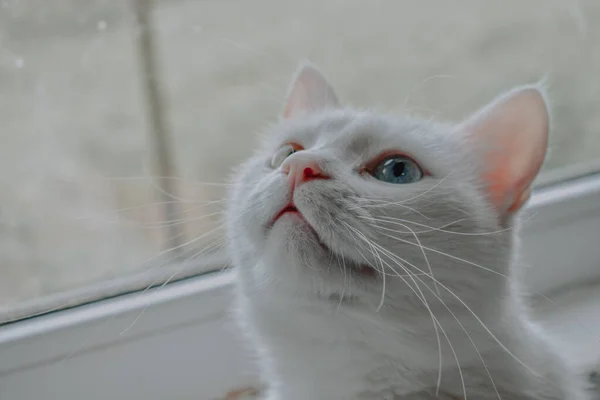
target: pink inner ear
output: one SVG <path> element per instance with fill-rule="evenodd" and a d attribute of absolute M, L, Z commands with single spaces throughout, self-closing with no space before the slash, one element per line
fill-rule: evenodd
<path fill-rule="evenodd" d="M 288 98 L 283 115 L 285 119 L 290 118 L 302 112 L 307 112 L 311 110 L 309 99 L 306 86 L 303 82 L 297 82 L 296 86 L 294 87 L 293 91 Z"/>
<path fill-rule="evenodd" d="M 483 170 L 481 177 L 486 187 L 490 201 L 501 213 L 514 212 L 521 208 L 529 197 L 531 184 L 540 170 L 546 153 L 549 124 L 548 110 L 542 94 L 538 89 L 531 87 L 514 90 L 496 100 L 479 112 L 465 124 L 465 128 L 482 152 Z"/>
<path fill-rule="evenodd" d="M 292 118 L 296 116 L 316 111 L 321 109 L 339 107 L 339 102 L 332 88 L 325 78 L 316 67 L 307 62 L 303 62 L 293 78 L 287 98 L 283 114 L 284 118 Z"/>

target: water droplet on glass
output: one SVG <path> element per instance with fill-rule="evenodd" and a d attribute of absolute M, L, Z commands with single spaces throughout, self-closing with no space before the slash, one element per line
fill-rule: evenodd
<path fill-rule="evenodd" d="M 97 29 L 100 31 L 105 31 L 107 28 L 107 22 L 103 20 L 102 20 L 97 23 Z"/>

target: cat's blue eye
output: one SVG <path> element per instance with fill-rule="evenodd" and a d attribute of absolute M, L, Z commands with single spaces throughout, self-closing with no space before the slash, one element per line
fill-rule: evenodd
<path fill-rule="evenodd" d="M 402 156 L 393 156 L 383 159 L 372 171 L 372 176 L 381 181 L 394 184 L 403 184 L 412 183 L 421 180 L 424 174 L 419 166 L 409 158 Z"/>
<path fill-rule="evenodd" d="M 276 151 L 272 158 L 270 163 L 272 168 L 278 168 L 282 164 L 284 160 L 297 151 L 301 150 L 300 146 L 292 144 L 286 144 Z"/>

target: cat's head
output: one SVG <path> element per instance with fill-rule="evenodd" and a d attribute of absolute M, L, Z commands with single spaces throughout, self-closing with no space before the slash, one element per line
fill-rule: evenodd
<path fill-rule="evenodd" d="M 418 291 L 436 290 L 448 299 L 448 290 L 499 295 L 505 283 L 512 256 L 514 215 L 529 198 L 531 185 L 545 158 L 549 124 L 549 116 L 543 93 L 537 86 L 521 87 L 505 93 L 460 124 L 440 123 L 341 107 L 333 90 L 316 68 L 305 62 L 294 77 L 281 120 L 268 131 L 264 145 L 236 171 L 234 188 L 229 199 L 227 216 L 230 249 L 245 291 L 285 302 L 317 299 L 367 307 L 396 307 L 412 299 L 418 303 Z"/>

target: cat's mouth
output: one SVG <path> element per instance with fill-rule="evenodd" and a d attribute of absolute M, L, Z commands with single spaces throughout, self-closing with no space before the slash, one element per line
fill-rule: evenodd
<path fill-rule="evenodd" d="M 272 222 L 272 225 L 276 223 L 282 216 L 289 213 L 290 214 L 294 214 L 304 219 L 302 215 L 293 203 L 290 203 L 280 211 L 275 217 Z"/>
<path fill-rule="evenodd" d="M 292 201 L 279 211 L 270 223 L 270 227 L 273 227 L 280 219 L 286 215 L 290 215 L 299 218 L 306 226 L 310 228 L 310 229 L 317 239 L 318 243 L 326 250 L 330 251 L 324 244 L 318 234 L 314 228 L 306 219 L 300 211 L 299 211 Z"/>
<path fill-rule="evenodd" d="M 378 274 L 376 269 L 370 265 L 357 263 L 348 259 L 342 254 L 333 250 L 323 241 L 318 233 L 315 229 L 306 219 L 293 203 L 291 202 L 280 210 L 272 221 L 271 226 L 272 226 L 281 218 L 285 215 L 292 215 L 299 218 L 308 226 L 315 236 L 320 247 L 328 254 L 332 256 L 332 259 L 342 259 L 345 261 L 345 265 L 349 266 L 353 270 L 362 277 L 369 278 L 375 278 Z"/>

